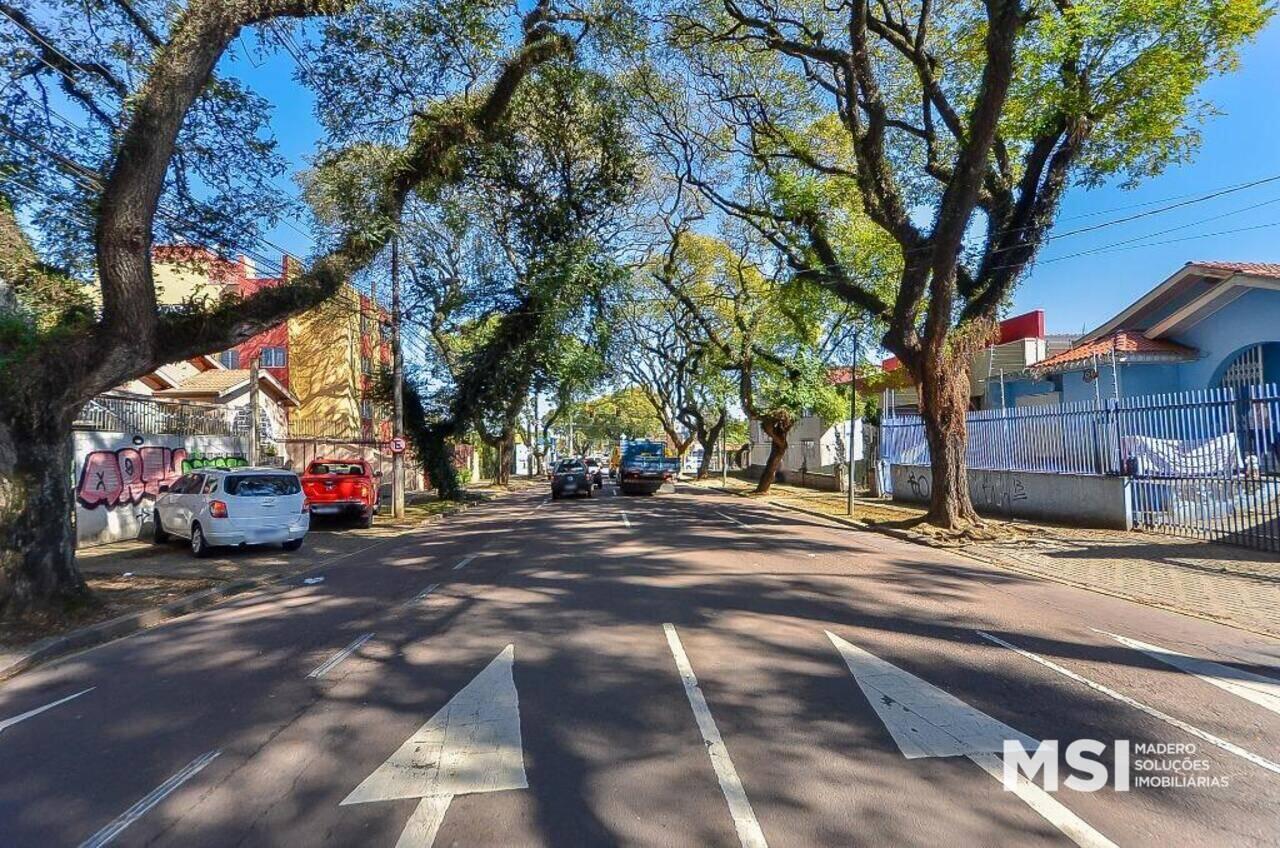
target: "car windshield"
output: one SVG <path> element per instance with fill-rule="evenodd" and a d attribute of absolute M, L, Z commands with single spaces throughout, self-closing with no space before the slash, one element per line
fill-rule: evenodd
<path fill-rule="evenodd" d="M 561 462 L 557 467 L 557 473 L 570 473 L 582 471 L 584 466 L 580 460 L 566 460 Z"/>
<path fill-rule="evenodd" d="M 298 478 L 292 474 L 248 474 L 227 476 L 224 483 L 224 489 L 227 494 L 240 497 L 264 497 L 294 495 L 301 491 Z"/>
<path fill-rule="evenodd" d="M 343 475 L 361 475 L 364 473 L 363 468 L 359 463 L 322 463 L 318 462 L 312 464 L 309 468 L 307 473 L 313 475 L 324 475 L 328 474 Z"/>

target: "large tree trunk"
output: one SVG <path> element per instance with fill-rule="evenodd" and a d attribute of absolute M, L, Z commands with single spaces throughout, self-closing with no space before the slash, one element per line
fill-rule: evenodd
<path fill-rule="evenodd" d="M 755 490 L 756 494 L 767 494 L 774 481 L 778 469 L 785 456 L 788 445 L 787 437 L 790 427 L 784 427 L 777 423 L 771 422 L 766 419 L 761 421 L 762 428 L 770 440 L 770 451 L 764 468 Z"/>
<path fill-rule="evenodd" d="M 702 480 L 708 479 L 711 457 L 725 425 L 722 417 L 719 423 L 709 428 L 700 428 L 698 432 L 698 439 L 703 451 L 695 479 Z M 728 463 L 728 457 L 722 457 L 722 461 Z"/>
<path fill-rule="evenodd" d="M 970 499 L 965 458 L 967 442 L 966 416 L 969 405 L 969 378 L 967 358 L 940 356 L 933 359 L 936 365 L 926 364 L 921 373 L 921 412 L 930 453 L 932 484 L 927 522 L 945 529 L 963 529 L 981 522 Z"/>
<path fill-rule="evenodd" d="M 46 408 L 25 410 L 21 420 L 0 422 L 0 617 L 10 618 L 38 610 L 59 614 L 76 605 L 90 602 L 89 592 L 74 562 L 74 530 L 70 519 L 73 507 L 71 424 L 70 415 L 59 416 Z"/>

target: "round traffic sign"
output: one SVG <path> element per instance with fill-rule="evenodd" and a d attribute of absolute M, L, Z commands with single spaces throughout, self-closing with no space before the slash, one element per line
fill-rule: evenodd
<path fill-rule="evenodd" d="M 391 440 L 390 446 L 393 453 L 400 453 L 404 452 L 406 445 L 404 438 L 400 437 L 396 437 Z"/>

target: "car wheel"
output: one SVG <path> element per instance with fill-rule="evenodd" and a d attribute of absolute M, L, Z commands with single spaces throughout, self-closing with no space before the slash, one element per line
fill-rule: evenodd
<path fill-rule="evenodd" d="M 373 526 L 374 520 L 374 514 L 375 510 L 372 508 L 366 513 L 362 513 L 357 522 L 359 527 L 367 529 Z"/>
<path fill-rule="evenodd" d="M 303 542 L 303 538 L 296 539 L 287 541 L 282 544 L 283 549 L 287 551 L 295 551 L 301 548 Z"/>
<path fill-rule="evenodd" d="M 560 494 L 554 491 L 553 491 L 551 495 L 551 499 L 553 500 L 557 500 L 560 498 Z"/>
<path fill-rule="evenodd" d="M 164 529 L 159 512 L 156 509 L 153 513 L 153 532 L 152 541 L 156 544 L 161 544 L 165 543 L 169 540 L 170 536 Z"/>
<path fill-rule="evenodd" d="M 199 524 L 196 523 L 192 525 L 190 541 L 192 555 L 198 558 L 206 557 L 209 553 L 210 547 Z"/>

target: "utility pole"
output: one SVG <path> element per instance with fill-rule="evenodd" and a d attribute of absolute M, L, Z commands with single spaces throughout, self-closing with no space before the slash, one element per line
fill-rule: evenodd
<path fill-rule="evenodd" d="M 393 437 L 404 439 L 403 361 L 400 336 L 401 330 L 401 305 L 399 272 L 398 235 L 392 238 L 391 252 L 392 320 L 393 396 Z M 395 519 L 403 519 L 405 512 L 405 475 L 403 451 L 393 451 L 392 488 L 392 514 Z M 374 306 L 375 314 L 380 310 L 375 300 Z"/>
<path fill-rule="evenodd" d="M 260 400 L 259 398 L 260 360 L 259 354 L 255 353 L 251 361 L 249 375 L 250 382 L 249 395 L 250 428 L 249 435 L 248 458 L 250 466 L 257 466 L 260 452 L 259 447 L 258 421 Z"/>
<path fill-rule="evenodd" d="M 855 486 L 854 479 L 855 457 L 854 442 L 857 429 L 856 378 L 856 367 L 858 359 L 858 334 L 855 330 L 853 338 L 853 354 L 849 377 L 850 395 L 850 423 L 847 450 L 847 512 L 850 518 L 854 517 L 855 509 Z"/>

